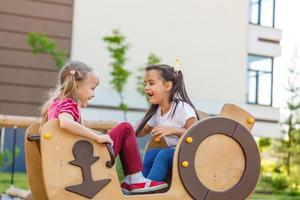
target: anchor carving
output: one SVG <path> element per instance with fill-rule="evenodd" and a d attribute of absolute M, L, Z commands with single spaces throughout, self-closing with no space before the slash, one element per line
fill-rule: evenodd
<path fill-rule="evenodd" d="M 65 189 L 70 192 L 72 192 L 90 199 L 92 198 L 108 184 L 111 180 L 112 179 L 105 179 L 94 181 L 92 178 L 91 169 L 91 165 L 96 162 L 99 158 L 98 156 L 93 156 L 94 151 L 91 143 L 87 141 L 82 140 L 77 142 L 76 142 L 73 148 L 73 154 L 75 158 L 74 160 L 69 162 L 69 164 L 80 167 L 82 172 L 83 180 L 84 181 L 80 184 L 66 187 Z"/>

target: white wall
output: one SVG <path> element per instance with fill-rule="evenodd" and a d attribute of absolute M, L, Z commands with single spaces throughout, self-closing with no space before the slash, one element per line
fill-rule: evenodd
<path fill-rule="evenodd" d="M 153 52 L 162 58 L 164 63 L 174 64 L 176 58 L 180 58 L 182 62 L 182 68 L 189 93 L 196 105 L 199 99 L 206 99 L 244 102 L 246 94 L 246 70 L 247 38 L 247 1 L 233 0 L 228 1 L 194 0 L 183 1 L 175 0 L 157 0 L 147 1 L 133 0 L 129 1 L 105 0 L 101 1 L 97 0 L 75 0 L 72 52 L 72 58 L 84 61 L 96 68 L 101 74 L 102 85 L 97 93 L 99 97 L 95 102 L 102 104 L 114 105 L 119 100 L 108 84 L 110 67 L 108 66 L 110 59 L 102 39 L 106 35 L 110 34 L 112 29 L 119 28 L 131 44 L 131 48 L 128 55 L 129 60 L 126 67 L 132 71 L 136 70 L 139 66 L 143 66 L 149 53 Z M 135 81 L 132 77 L 126 89 L 126 101 L 132 106 L 146 106 L 135 91 Z"/>
<path fill-rule="evenodd" d="M 257 25 L 253 25 L 249 24 L 248 39 L 248 53 L 250 54 L 259 55 L 263 56 L 276 57 L 281 55 L 281 47 L 279 43 L 280 43 L 281 39 L 281 30 L 268 27 L 259 26 Z M 262 39 L 265 41 L 260 41 L 258 40 Z"/>
<path fill-rule="evenodd" d="M 174 65 L 176 57 L 180 59 L 188 93 L 197 108 L 209 113 L 219 113 L 222 104 L 226 102 L 238 104 L 244 104 L 246 100 L 247 84 L 246 79 L 248 23 L 247 17 L 248 1 L 234 0 L 221 1 L 203 0 L 154 0 L 150 1 L 132 0 L 124 0 L 120 1 L 114 0 L 75 0 L 73 27 L 72 50 L 72 58 L 83 61 L 94 67 L 99 72 L 101 79 L 101 84 L 92 103 L 103 105 L 118 105 L 119 101 L 118 97 L 109 84 L 110 77 L 109 73 L 111 69 L 109 65 L 110 59 L 102 38 L 111 33 L 112 29 L 119 28 L 131 45 L 128 55 L 127 69 L 136 72 L 137 68 L 145 65 L 146 59 L 150 53 L 154 53 L 163 59 L 163 63 Z M 135 87 L 136 83 L 135 78 L 131 77 L 125 91 L 125 101 L 132 107 L 146 108 L 145 100 L 137 94 Z M 123 116 L 117 111 L 111 111 L 87 109 L 84 113 L 87 118 L 104 120 L 107 118 L 120 121 Z M 136 123 L 143 113 L 131 113 L 129 119 L 132 123 Z"/>

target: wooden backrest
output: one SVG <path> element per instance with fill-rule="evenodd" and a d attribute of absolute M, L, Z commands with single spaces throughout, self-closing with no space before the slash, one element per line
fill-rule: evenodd
<path fill-rule="evenodd" d="M 156 137 L 158 138 L 151 138 L 146 145 L 145 150 L 144 152 L 146 153 L 148 151 L 153 148 L 164 148 L 168 147 L 168 146 L 164 138 L 160 138 Z M 211 116 L 206 113 L 198 110 L 197 111 L 199 116 L 201 120 L 207 118 Z"/>
<path fill-rule="evenodd" d="M 224 104 L 224 105 L 221 111 L 220 116 L 232 119 L 244 126 L 250 133 L 251 131 L 253 126 L 255 122 L 255 120 L 253 116 L 248 112 L 241 108 L 235 105 L 231 104 Z"/>
<path fill-rule="evenodd" d="M 202 111 L 198 110 L 197 111 L 197 112 L 201 120 L 207 118 L 211 116 L 206 113 Z"/>
<path fill-rule="evenodd" d="M 41 161 L 41 157 L 39 145 L 39 141 L 29 141 L 28 138 L 32 135 L 39 135 L 40 123 L 33 123 L 32 125 L 27 128 L 25 135 L 24 144 L 25 142 L 25 154 L 26 166 L 27 176 L 29 181 L 29 185 L 32 193 L 33 199 L 38 200 L 48 200 L 45 190 L 45 188 L 42 173 Z"/>
<path fill-rule="evenodd" d="M 158 138 L 151 138 L 149 142 L 146 145 L 144 153 L 145 153 L 151 149 L 154 148 L 164 148 L 168 147 L 168 146 L 164 138 L 162 137 L 163 138 L 156 137 Z"/>

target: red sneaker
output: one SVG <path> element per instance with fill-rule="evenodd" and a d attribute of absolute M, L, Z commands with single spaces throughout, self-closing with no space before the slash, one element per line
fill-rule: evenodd
<path fill-rule="evenodd" d="M 131 188 L 130 184 L 127 184 L 127 183 L 123 181 L 121 185 L 122 192 L 126 195 L 129 195 L 130 193 Z"/>
<path fill-rule="evenodd" d="M 132 184 L 128 184 L 124 182 L 121 185 L 121 187 L 124 193 L 133 193 L 131 194 L 145 193 L 162 189 L 168 187 L 168 184 L 164 183 L 166 182 L 158 181 L 149 181 L 145 182 Z"/>

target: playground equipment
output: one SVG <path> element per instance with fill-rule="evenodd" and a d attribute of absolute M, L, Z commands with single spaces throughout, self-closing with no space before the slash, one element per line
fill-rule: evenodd
<path fill-rule="evenodd" d="M 27 129 L 25 142 L 27 171 L 33 198 L 37 200 L 61 200 L 66 199 L 79 200 L 90 199 L 101 200 L 118 199 L 159 200 L 189 199 L 206 200 L 244 200 L 249 198 L 257 183 L 260 171 L 260 158 L 257 146 L 250 132 L 255 122 L 254 118 L 246 111 L 232 104 L 225 104 L 220 115 L 211 117 L 201 113 L 202 119 L 184 133 L 176 147 L 173 162 L 173 166 L 169 191 L 163 193 L 130 195 L 123 195 L 114 165 L 115 159 L 110 145 L 98 144 L 92 141 L 70 133 L 60 128 L 57 120 L 51 120 L 42 127 L 37 123 L 33 124 Z M 147 146 L 146 151 L 154 147 L 165 147 L 164 139 L 160 140 L 153 138 Z"/>

